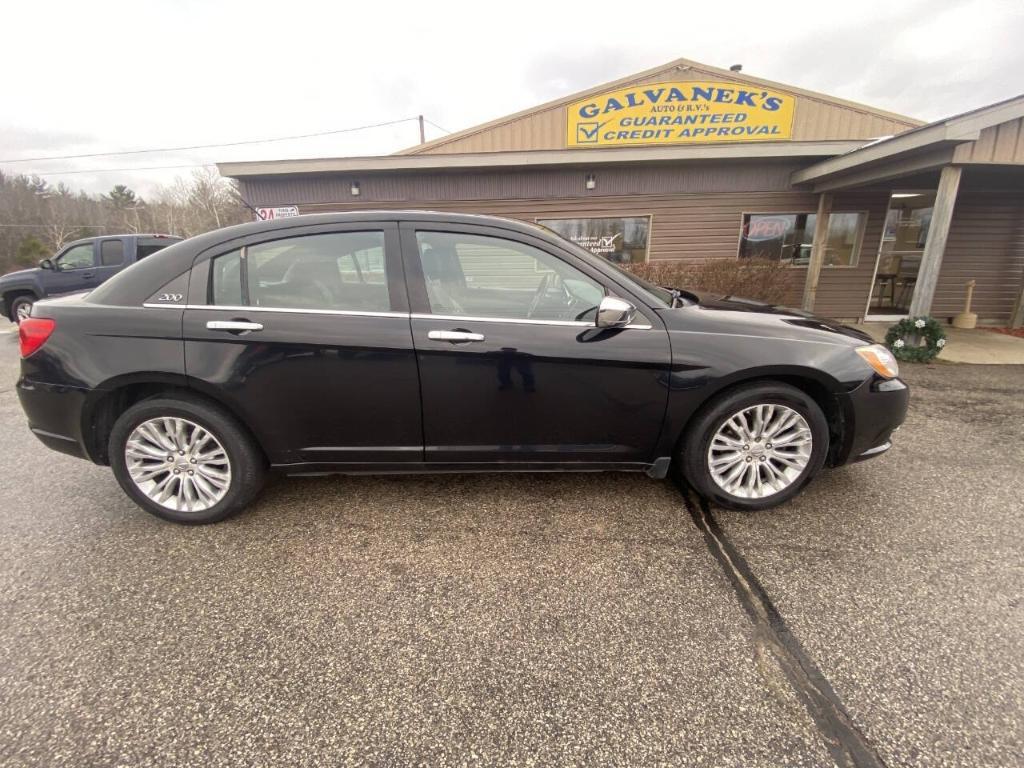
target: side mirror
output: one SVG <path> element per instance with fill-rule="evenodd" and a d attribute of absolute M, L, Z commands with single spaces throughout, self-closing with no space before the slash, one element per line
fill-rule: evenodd
<path fill-rule="evenodd" d="M 598 308 L 596 320 L 596 328 L 621 328 L 630 324 L 636 315 L 636 308 L 629 302 L 619 298 L 605 295 Z"/>
<path fill-rule="evenodd" d="M 50 258 L 43 258 L 39 263 L 39 268 L 46 270 L 55 270 L 54 264 Z"/>

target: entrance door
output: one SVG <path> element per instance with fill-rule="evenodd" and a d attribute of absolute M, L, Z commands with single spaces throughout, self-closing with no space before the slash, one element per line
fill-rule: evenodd
<path fill-rule="evenodd" d="M 639 464 L 652 461 L 667 401 L 670 354 L 668 335 L 653 311 L 641 307 L 633 326 L 620 329 L 596 329 L 596 310 L 604 294 L 615 291 L 582 261 L 555 253 L 527 235 L 496 228 L 425 223 L 402 223 L 402 243 L 412 307 L 412 332 L 419 365 L 426 461 L 451 464 L 498 462 L 520 466 Z"/>
<path fill-rule="evenodd" d="M 866 313 L 866 318 L 880 320 L 899 319 L 907 315 L 915 291 L 917 278 L 930 226 L 935 197 L 935 191 L 896 191 L 891 195 L 877 261 L 875 275 Z"/>

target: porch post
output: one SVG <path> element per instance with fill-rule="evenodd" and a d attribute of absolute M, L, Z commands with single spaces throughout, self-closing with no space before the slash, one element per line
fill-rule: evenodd
<path fill-rule="evenodd" d="M 815 231 L 813 237 L 811 253 L 807 271 L 802 303 L 803 310 L 813 313 L 817 288 L 824 259 L 827 240 L 828 227 L 832 204 L 832 195 L 828 193 L 822 193 L 819 197 L 817 210 Z"/>
<path fill-rule="evenodd" d="M 950 227 L 961 176 L 961 166 L 946 165 L 942 168 L 927 239 L 923 253 L 909 315 L 928 315 L 930 312 Z"/>
<path fill-rule="evenodd" d="M 1016 329 L 1024 326 L 1024 281 L 1022 281 L 1021 291 L 1016 302 L 1012 313 L 1009 327 Z"/>

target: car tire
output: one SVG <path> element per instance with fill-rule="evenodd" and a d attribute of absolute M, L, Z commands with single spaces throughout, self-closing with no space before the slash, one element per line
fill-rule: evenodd
<path fill-rule="evenodd" d="M 261 490 L 266 472 L 264 457 L 248 432 L 227 412 L 203 400 L 185 395 L 153 397 L 134 404 L 115 421 L 109 440 L 109 457 L 114 474 L 125 493 L 143 509 L 160 518 L 183 524 L 205 524 L 220 521 L 246 507 Z M 155 455 L 161 450 L 167 450 L 167 457 Z"/>
<path fill-rule="evenodd" d="M 9 311 L 11 321 L 19 325 L 22 317 L 28 317 L 35 302 L 35 297 L 28 295 L 21 295 L 14 298 L 10 305 Z"/>
<path fill-rule="evenodd" d="M 806 392 L 785 383 L 767 381 L 738 386 L 720 395 L 701 408 L 686 431 L 681 447 L 680 466 L 687 481 L 705 498 L 724 508 L 745 511 L 759 511 L 777 506 L 796 496 L 824 465 L 829 447 L 829 426 L 820 406 Z"/>

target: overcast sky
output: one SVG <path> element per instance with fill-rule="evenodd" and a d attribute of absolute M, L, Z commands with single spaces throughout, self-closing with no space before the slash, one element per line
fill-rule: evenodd
<path fill-rule="evenodd" d="M 720 67 L 742 62 L 744 72 L 930 120 L 1024 93 L 1024 0 L 887 0 L 634 4 L 593 0 L 447 3 L 441 1 L 416 3 L 198 0 L 106 2 L 102 0 L 37 0 L 4 8 L 0 64 L 5 80 L 0 95 L 0 160 L 230 142 L 329 131 L 423 115 L 451 132 L 683 56 Z M 231 160 L 386 154 L 418 142 L 416 123 L 410 123 L 318 138 L 235 147 L 41 162 L 0 163 L 4 172 L 88 171 L 46 179 L 97 192 L 123 182 L 145 194 L 191 169 L 95 172 L 99 170 L 194 164 Z M 428 125 L 428 139 L 442 134 Z"/>

